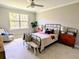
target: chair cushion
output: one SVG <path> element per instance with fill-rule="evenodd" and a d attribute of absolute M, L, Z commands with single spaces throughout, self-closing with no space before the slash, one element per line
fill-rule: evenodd
<path fill-rule="evenodd" d="M 39 47 L 38 46 L 37 44 L 31 41 L 32 42 L 27 42 L 27 44 L 35 48 Z"/>
<path fill-rule="evenodd" d="M 5 30 L 1 28 L 0 30 L 0 34 L 3 33 L 5 33 Z"/>

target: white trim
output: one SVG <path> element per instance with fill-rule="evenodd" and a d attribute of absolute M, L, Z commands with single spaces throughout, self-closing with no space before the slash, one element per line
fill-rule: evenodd
<path fill-rule="evenodd" d="M 57 8 L 63 7 L 69 5 L 77 3 L 79 3 L 79 0 L 75 0 L 77 1 L 74 1 L 67 3 L 62 4 L 49 8 L 44 9 L 38 12 L 39 11 L 27 10 L 29 9 L 24 9 L 13 7 L 6 5 L 0 3 L 0 7 L 9 8 L 18 9 L 31 12 L 37 13 L 35 12 L 39 13 L 43 12 Z"/>
<path fill-rule="evenodd" d="M 36 11 L 27 9 L 27 8 L 24 9 L 20 8 L 7 5 L 3 4 L 0 3 L 0 8 L 4 8 L 11 9 L 15 9 L 25 11 L 29 12 L 36 13 Z"/>
<path fill-rule="evenodd" d="M 39 13 L 51 10 L 57 8 L 63 7 L 69 5 L 77 3 L 79 3 L 79 0 L 75 0 L 77 1 L 68 2 L 70 3 L 63 4 L 53 7 L 42 10 L 37 13 Z"/>
<path fill-rule="evenodd" d="M 75 45 L 76 48 L 79 48 L 79 45 Z"/>

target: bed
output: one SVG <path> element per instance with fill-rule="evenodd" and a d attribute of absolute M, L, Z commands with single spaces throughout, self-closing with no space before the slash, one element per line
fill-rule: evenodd
<path fill-rule="evenodd" d="M 46 28 L 50 29 L 54 29 L 54 32 L 56 33 L 52 34 L 47 34 L 43 32 L 32 33 L 32 37 L 34 42 L 36 42 L 37 45 L 38 43 L 40 50 L 40 52 L 42 52 L 46 46 L 47 46 L 58 40 L 59 31 L 61 27 L 61 25 L 59 24 L 46 24 L 45 26 L 45 30 Z"/>

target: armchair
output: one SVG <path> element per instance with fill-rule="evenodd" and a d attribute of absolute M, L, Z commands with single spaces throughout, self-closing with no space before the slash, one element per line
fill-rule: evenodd
<path fill-rule="evenodd" d="M 3 41 L 10 41 L 14 39 L 14 38 L 13 34 L 11 34 L 6 31 L 4 30 L 6 29 L 0 28 L 0 35 L 3 39 Z"/>

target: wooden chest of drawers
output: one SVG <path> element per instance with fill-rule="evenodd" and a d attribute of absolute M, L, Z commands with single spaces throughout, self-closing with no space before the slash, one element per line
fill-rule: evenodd
<path fill-rule="evenodd" d="M 75 36 L 74 36 L 67 34 L 60 34 L 59 42 L 60 40 L 60 42 L 68 45 L 74 47 L 75 43 Z"/>
<path fill-rule="evenodd" d="M 5 59 L 5 53 L 3 44 L 3 40 L 0 36 L 0 59 Z"/>

